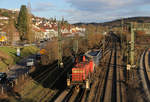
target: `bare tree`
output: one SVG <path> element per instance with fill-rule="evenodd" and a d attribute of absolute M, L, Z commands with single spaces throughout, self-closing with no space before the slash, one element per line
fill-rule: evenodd
<path fill-rule="evenodd" d="M 14 19 L 10 19 L 8 25 L 5 27 L 8 38 L 9 39 L 7 39 L 9 44 L 12 44 L 15 39 L 16 35 L 15 37 L 16 34 L 14 33 L 17 33 L 17 29 L 16 29 L 15 25 L 14 21 L 15 23 Z"/>
<path fill-rule="evenodd" d="M 58 44 L 57 41 L 53 41 L 53 42 L 46 43 L 48 44 L 45 46 L 46 53 L 42 56 L 42 64 L 45 65 L 51 64 L 52 62 L 58 59 L 58 46 L 57 48 Z"/>

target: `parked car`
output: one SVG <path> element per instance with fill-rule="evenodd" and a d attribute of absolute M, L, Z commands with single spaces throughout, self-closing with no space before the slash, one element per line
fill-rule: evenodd
<path fill-rule="evenodd" d="M 39 54 L 36 54 L 36 59 L 37 61 L 41 60 L 41 54 L 37 53 Z"/>
<path fill-rule="evenodd" d="M 7 74 L 4 72 L 0 72 L 0 83 L 3 83 L 7 78 Z"/>
<path fill-rule="evenodd" d="M 29 67 L 34 66 L 34 59 L 30 58 L 31 59 L 27 59 L 26 66 Z"/>
<path fill-rule="evenodd" d="M 13 80 L 17 78 L 15 76 L 7 77 L 7 74 L 4 72 L 0 72 L 0 84 L 6 85 L 12 88 L 15 86 L 15 81 Z"/>

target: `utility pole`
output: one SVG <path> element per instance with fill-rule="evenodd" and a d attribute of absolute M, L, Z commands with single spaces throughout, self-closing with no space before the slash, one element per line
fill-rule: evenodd
<path fill-rule="evenodd" d="M 104 54 L 105 44 L 105 35 L 102 41 L 103 43 L 103 57 L 104 59 Z"/>
<path fill-rule="evenodd" d="M 121 52 L 122 57 L 123 55 L 124 47 L 123 43 L 124 45 L 123 40 L 123 26 L 124 22 L 122 17 L 121 22 L 121 49 L 122 47 Z"/>
<path fill-rule="evenodd" d="M 105 34 L 102 36 L 104 36 L 103 41 L 102 39 L 103 45 L 102 58 L 104 60 L 102 60 L 105 65 L 106 61 L 105 63 L 105 57 L 104 53 L 105 49 Z"/>
<path fill-rule="evenodd" d="M 76 38 L 75 40 L 74 38 L 73 49 L 74 53 L 75 51 L 75 58 L 78 52 L 78 38 Z"/>
<path fill-rule="evenodd" d="M 102 43 L 103 52 L 102 53 L 103 63 L 105 63 L 104 53 L 105 47 L 105 37 L 108 32 L 108 27 L 107 25 L 105 32 L 103 33 L 103 37 L 104 37 L 102 41 L 103 45 Z"/>
<path fill-rule="evenodd" d="M 59 21 L 58 22 L 58 67 L 61 68 L 63 67 L 62 56 L 62 38 L 61 29 L 61 25 Z"/>
<path fill-rule="evenodd" d="M 134 55 L 135 45 L 134 47 L 135 41 L 135 36 L 134 32 L 133 23 L 131 23 L 131 66 L 132 68 L 135 63 L 134 61 L 134 57 L 135 53 Z"/>
<path fill-rule="evenodd" d="M 106 34 L 104 32 L 103 37 L 104 37 L 102 41 L 103 45 L 103 57 L 104 59 L 104 55 L 105 45 L 105 36 Z"/>
<path fill-rule="evenodd" d="M 31 14 L 31 4 L 30 0 L 28 2 L 28 6 L 27 7 L 28 9 L 28 13 Z"/>
<path fill-rule="evenodd" d="M 30 44 L 31 42 L 35 41 L 35 37 L 32 32 L 32 19 L 31 6 L 31 1 L 29 0 L 28 3 L 27 7 L 28 15 L 28 24 L 29 22 L 28 27 L 28 31 L 27 38 L 29 41 Z"/>

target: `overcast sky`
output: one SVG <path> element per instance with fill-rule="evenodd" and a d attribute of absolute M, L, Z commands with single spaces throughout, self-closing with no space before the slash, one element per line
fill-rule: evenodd
<path fill-rule="evenodd" d="M 62 18 L 63 17 L 71 23 L 82 22 L 101 22 L 110 21 L 115 19 L 127 17 L 144 16 L 150 16 L 150 0 L 4 0 L 0 0 L 0 8 L 13 9 L 21 8 L 19 7 L 23 4 L 27 5 L 29 1 L 31 2 L 31 10 L 33 14 L 37 16 L 50 18 L 51 17 L 55 17 L 58 19 Z"/>

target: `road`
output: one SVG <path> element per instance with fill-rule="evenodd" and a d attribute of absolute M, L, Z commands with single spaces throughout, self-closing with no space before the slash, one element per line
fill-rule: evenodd
<path fill-rule="evenodd" d="M 26 66 L 26 62 L 28 58 L 34 58 L 35 59 L 34 55 L 24 58 L 21 60 L 15 65 L 11 66 L 8 70 L 7 75 L 8 73 L 8 77 L 14 77 L 18 78 L 19 76 L 28 72 L 29 72 L 29 68 L 27 67 Z"/>

